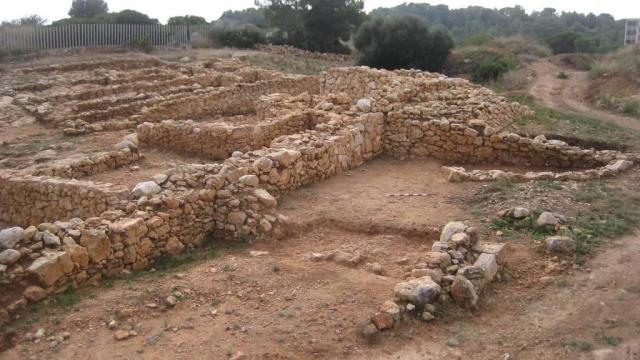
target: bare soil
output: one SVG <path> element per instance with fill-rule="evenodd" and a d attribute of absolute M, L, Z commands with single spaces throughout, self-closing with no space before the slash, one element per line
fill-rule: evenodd
<path fill-rule="evenodd" d="M 603 111 L 589 106 L 585 100 L 590 82 L 587 71 L 581 71 L 566 67 L 560 67 L 548 59 L 541 59 L 531 64 L 530 68 L 536 75 L 529 89 L 529 93 L 545 105 L 553 108 L 573 111 L 582 114 L 625 127 L 640 130 L 640 120 Z M 563 70 L 569 77 L 566 79 L 560 79 L 556 76 Z"/>
<path fill-rule="evenodd" d="M 636 234 L 608 242 L 581 266 L 574 265 L 574 259 L 549 258 L 540 241 L 529 234 L 519 233 L 500 236 L 490 225 L 495 212 L 515 205 L 535 209 L 550 209 L 572 216 L 591 207 L 591 203 L 574 201 L 568 194 L 583 191 L 585 184 L 510 184 L 448 183 L 435 160 L 400 161 L 382 157 L 351 171 L 281 197 L 278 211 L 290 217 L 291 231 L 284 239 L 237 245 L 213 239 L 210 256 L 169 269 L 132 274 L 57 296 L 58 304 L 47 302 L 30 307 L 13 326 L 14 335 L 4 340 L 7 349 L 0 357 L 10 359 L 86 359 L 88 354 L 95 359 L 227 359 L 244 352 L 246 359 L 560 359 L 640 359 L 640 263 L 634 260 L 640 253 L 640 235 Z M 479 229 L 481 240 L 507 243 L 506 271 L 481 295 L 478 309 L 469 311 L 446 305 L 431 324 L 411 318 L 368 342 L 357 335 L 357 323 L 370 317 L 392 294 L 393 285 L 402 280 L 416 259 L 430 248 L 443 223 L 463 219 Z M 62 137 L 60 131 L 35 124 L 4 127 L 0 132 L 3 154 L 23 166 L 33 154 L 48 148 L 56 149 L 62 157 L 107 150 L 130 131 L 98 133 L 74 138 Z M 590 109 L 580 100 L 587 74 L 565 69 L 571 79 L 557 80 L 558 67 L 544 60 L 532 64 L 537 74 L 531 92 L 548 106 L 572 110 L 633 127 L 640 122 Z M 137 164 L 85 178 L 129 187 L 167 168 L 170 163 L 200 163 L 205 161 L 158 150 L 144 150 L 144 159 Z M 310 253 L 340 251 L 357 259 L 350 263 L 310 260 Z M 177 61 L 184 56 L 202 60 L 221 53 L 206 51 L 159 52 L 161 58 Z M 71 59 L 79 61 L 95 58 L 94 52 L 33 60 L 39 65 Z M 640 171 L 609 181 L 611 185 L 631 187 L 640 183 Z M 134 330 L 136 335 L 124 340 L 115 340 L 115 330 Z M 376 262 L 385 270 L 380 276 L 367 271 L 367 264 Z M 179 299 L 175 307 L 164 304 L 170 294 Z M 106 54 L 111 57 L 147 57 L 142 54 Z M 33 334 L 43 328 L 47 335 L 34 341 Z M 61 343 L 55 339 L 67 331 L 70 337 Z M 250 117 L 237 117 L 237 123 L 253 121 Z"/>

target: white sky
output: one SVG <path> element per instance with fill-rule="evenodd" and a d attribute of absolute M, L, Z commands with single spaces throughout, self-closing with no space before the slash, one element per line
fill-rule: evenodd
<path fill-rule="evenodd" d="M 609 13 L 617 19 L 626 18 L 640 18 L 640 1 L 634 0 L 580 0 L 479 0 L 472 1 L 462 0 L 443 0 L 425 1 L 415 0 L 412 2 L 427 2 L 433 4 L 445 4 L 452 8 L 459 8 L 474 5 L 492 8 L 510 7 L 516 4 L 520 4 L 529 12 L 551 6 L 559 11 L 575 11 L 583 13 Z M 157 18 L 164 24 L 170 16 L 190 14 L 204 17 L 209 21 L 217 19 L 226 10 L 240 10 L 254 5 L 254 0 L 106 0 L 109 6 L 110 11 L 118 11 L 126 9 L 133 9 L 147 14 L 153 18 Z M 72 0 L 0 0 L 0 21 L 13 19 L 32 14 L 37 14 L 51 21 L 66 17 Z M 367 11 L 379 7 L 391 7 L 405 2 L 405 0 L 365 0 Z"/>

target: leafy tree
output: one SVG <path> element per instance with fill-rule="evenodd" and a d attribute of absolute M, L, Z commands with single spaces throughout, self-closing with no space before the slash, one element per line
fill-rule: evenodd
<path fill-rule="evenodd" d="M 307 50 L 327 52 L 348 52 L 348 49 L 340 42 L 348 40 L 351 34 L 363 20 L 365 16 L 363 9 L 365 3 L 361 0 L 265 0 L 256 2 L 261 8 L 270 24 L 279 29 L 282 37 L 290 44 Z"/>
<path fill-rule="evenodd" d="M 126 24 L 149 25 L 155 25 L 160 23 L 157 19 L 151 18 L 147 15 L 133 10 L 124 10 L 119 12 L 103 14 L 93 17 L 80 17 L 78 18 L 74 17 L 58 20 L 51 24 L 55 26 L 75 24 Z"/>
<path fill-rule="evenodd" d="M 73 0 L 71 8 L 68 13 L 70 17 L 94 17 L 108 13 L 108 7 L 107 3 L 103 0 Z"/>
<path fill-rule="evenodd" d="M 147 15 L 137 11 L 128 9 L 117 13 L 108 14 L 113 23 L 122 24 L 133 24 L 150 25 L 154 25 L 159 24 L 159 20 L 151 18 Z"/>
<path fill-rule="evenodd" d="M 21 18 L 12 20 L 8 22 L 4 20 L 0 26 L 44 26 L 47 20 L 36 14 L 31 15 L 27 16 Z"/>
<path fill-rule="evenodd" d="M 354 36 L 354 43 L 359 53 L 359 64 L 385 69 L 411 68 L 433 71 L 441 71 L 446 60 L 453 46 L 453 41 L 445 30 L 441 28 L 431 31 L 424 20 L 415 16 L 404 16 L 388 18 L 376 18 L 364 23 Z"/>
<path fill-rule="evenodd" d="M 251 8 L 238 11 L 229 10 L 224 12 L 218 20 L 221 23 L 227 25 L 245 25 L 250 24 L 260 28 L 267 28 L 268 26 L 264 11 L 261 9 Z"/>
<path fill-rule="evenodd" d="M 576 52 L 576 41 L 579 36 L 577 33 L 570 31 L 565 31 L 550 37 L 547 41 L 548 44 L 555 54 L 570 53 Z"/>
<path fill-rule="evenodd" d="M 229 28 L 225 27 L 221 28 L 215 28 L 209 33 L 210 40 L 215 46 L 242 48 L 253 48 L 258 44 L 262 44 L 266 42 L 264 33 L 256 27 L 252 25 L 247 25 L 243 27 L 233 27 Z"/>
<path fill-rule="evenodd" d="M 528 14 L 519 6 L 500 9 L 490 9 L 474 6 L 458 9 L 450 9 L 445 5 L 437 5 L 406 3 L 395 7 L 374 9 L 369 16 L 373 18 L 379 17 L 386 18 L 407 15 L 415 15 L 424 19 L 430 24 L 439 24 L 447 28 L 457 43 L 465 43 L 466 39 L 482 34 L 493 37 L 507 37 L 519 34 L 547 43 L 553 42 L 555 46 L 570 45 L 571 41 L 565 33 L 573 32 L 578 35 L 573 44 L 576 51 L 599 52 L 607 52 L 623 46 L 624 26 L 624 21 L 616 21 L 610 14 L 582 14 L 574 12 L 559 12 L 555 9 L 549 8 Z M 564 38 L 555 37 L 559 34 L 563 34 Z"/>
<path fill-rule="evenodd" d="M 168 25 L 203 25 L 208 24 L 207 20 L 205 18 L 198 16 L 190 15 L 186 15 L 184 16 L 177 16 L 169 18 L 168 23 Z"/>

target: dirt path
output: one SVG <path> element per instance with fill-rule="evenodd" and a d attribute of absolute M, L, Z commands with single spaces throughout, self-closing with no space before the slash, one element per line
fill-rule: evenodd
<path fill-rule="evenodd" d="M 588 72 L 562 68 L 552 63 L 547 59 L 542 59 L 530 65 L 530 69 L 534 71 L 536 75 L 529 89 L 529 93 L 545 105 L 553 108 L 569 110 L 593 117 L 625 127 L 640 130 L 640 120 L 628 117 L 618 115 L 603 111 L 587 106 L 583 98 L 589 82 L 588 76 Z M 564 71 L 568 75 L 568 79 L 560 79 L 556 77 L 560 71 Z"/>

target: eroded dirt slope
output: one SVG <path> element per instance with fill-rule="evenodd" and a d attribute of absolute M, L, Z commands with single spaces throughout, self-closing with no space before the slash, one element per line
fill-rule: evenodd
<path fill-rule="evenodd" d="M 541 101 L 544 105 L 554 108 L 573 111 L 608 122 L 633 129 L 640 130 L 640 121 L 633 118 L 614 114 L 591 107 L 586 104 L 584 97 L 589 84 L 588 72 L 562 68 L 554 64 L 547 59 L 541 59 L 530 65 L 530 69 L 535 72 L 536 75 L 530 86 L 529 91 L 532 96 Z M 568 75 L 568 79 L 559 79 L 557 76 L 562 70 Z"/>

